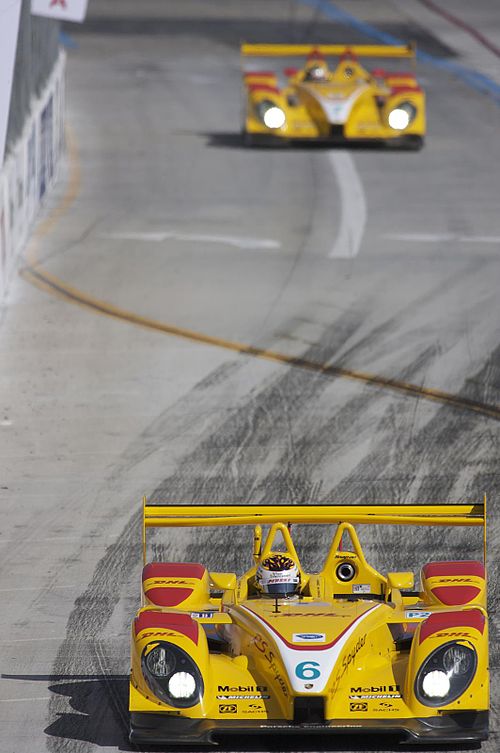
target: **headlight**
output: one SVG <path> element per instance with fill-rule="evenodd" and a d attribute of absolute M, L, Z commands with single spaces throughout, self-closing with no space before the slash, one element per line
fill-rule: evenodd
<path fill-rule="evenodd" d="M 414 120 L 416 113 L 416 109 L 414 105 L 409 102 L 403 102 L 390 112 L 388 116 L 388 122 L 390 127 L 395 130 L 403 130 L 407 128 L 410 123 Z"/>
<path fill-rule="evenodd" d="M 461 695 L 467 688 L 473 679 L 477 666 L 477 655 L 474 648 L 455 642 L 451 642 L 441 646 L 433 651 L 423 663 L 418 672 L 415 683 L 415 693 L 417 698 L 422 704 L 435 707 L 449 704 Z"/>
<path fill-rule="evenodd" d="M 143 675 L 151 691 L 160 699 L 172 706 L 185 708 L 193 706 L 200 702 L 203 692 L 203 682 L 201 674 L 197 666 L 188 654 L 178 646 L 162 641 L 158 641 L 145 647 L 142 656 L 141 663 Z"/>
<path fill-rule="evenodd" d="M 273 102 L 269 100 L 263 100 L 257 104 L 257 111 L 260 118 L 266 126 L 271 129 L 279 129 L 285 124 L 286 118 L 284 111 Z"/>
<path fill-rule="evenodd" d="M 151 674 L 156 677 L 166 677 L 171 673 L 175 665 L 175 658 L 172 652 L 163 645 L 158 645 L 146 655 L 146 667 Z"/>
<path fill-rule="evenodd" d="M 171 696 L 176 699 L 188 699 L 194 696 L 196 689 L 196 679 L 190 672 L 175 672 L 170 678 L 168 682 L 168 690 Z"/>

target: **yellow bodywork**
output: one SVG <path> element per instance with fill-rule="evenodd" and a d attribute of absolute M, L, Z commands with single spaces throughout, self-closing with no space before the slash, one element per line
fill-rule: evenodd
<path fill-rule="evenodd" d="M 373 45 L 260 45 L 243 44 L 241 50 L 242 58 L 320 55 L 341 57 L 336 67 L 327 69 L 326 81 L 318 82 L 307 82 L 306 69 L 295 70 L 285 69 L 285 76 L 280 79 L 276 73 L 252 71 L 244 73 L 245 115 L 243 129 L 249 143 L 267 138 L 286 140 L 308 139 L 317 140 L 369 140 L 421 144 L 426 131 L 425 95 L 412 73 L 403 74 L 396 72 L 376 70 L 371 72 L 359 62 L 359 57 L 407 58 L 414 60 L 415 50 L 414 46 L 400 47 Z M 265 109 L 271 106 L 279 108 L 284 114 L 284 123 L 278 127 L 268 127 L 264 121 Z M 390 125 L 390 113 L 401 107 L 407 108 L 411 115 L 410 121 L 405 127 L 395 128 Z"/>
<path fill-rule="evenodd" d="M 413 572 L 380 574 L 367 562 L 353 523 L 485 527 L 485 505 L 243 506 L 149 506 L 144 501 L 143 540 L 145 562 L 147 529 L 154 527 L 254 525 L 253 567 L 239 577 L 233 573 L 210 573 L 199 565 L 168 564 L 160 578 L 157 564 L 144 569 L 142 604 L 132 627 L 130 712 L 161 712 L 165 717 L 250 723 L 281 720 L 296 721 L 301 699 L 320 698 L 325 720 L 388 720 L 397 727 L 397 720 L 424 719 L 468 710 L 485 711 L 489 708 L 486 584 L 479 563 L 462 563 L 471 577 L 453 578 L 446 573 L 461 563 L 436 563 L 423 572 L 420 587 L 413 592 Z M 299 561 L 290 530 L 290 524 L 338 524 L 321 570 L 309 574 L 300 567 L 300 595 L 289 599 L 263 597 L 255 587 L 256 564 L 275 548 L 275 539 L 280 539 L 287 552 Z M 436 648 L 450 642 L 470 647 L 477 658 L 477 668 L 465 692 L 449 704 L 428 706 L 416 692 L 419 668 Z M 143 672 L 145 658 L 158 644 L 179 646 L 199 669 L 203 687 L 195 704 L 181 709 L 156 696 Z M 339 575 L 339 565 L 349 563 L 356 575 L 346 582 Z M 264 540 L 261 526 L 270 527 Z M 441 565 L 444 575 L 435 576 Z"/>

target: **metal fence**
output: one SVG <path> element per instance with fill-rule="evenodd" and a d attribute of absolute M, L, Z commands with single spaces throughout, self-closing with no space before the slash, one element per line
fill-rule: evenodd
<path fill-rule="evenodd" d="M 31 4 L 30 0 L 23 0 L 22 4 L 18 42 L 15 64 L 6 146 L 6 155 L 21 134 L 26 119 L 30 111 L 30 105 L 34 97 L 40 96 L 46 82 L 53 69 L 59 54 L 59 36 L 60 22 L 36 16 L 32 16 L 30 10 Z"/>

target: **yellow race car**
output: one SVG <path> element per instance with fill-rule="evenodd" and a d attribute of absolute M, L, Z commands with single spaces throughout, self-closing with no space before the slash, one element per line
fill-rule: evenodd
<path fill-rule="evenodd" d="M 412 72 L 389 71 L 379 68 L 368 70 L 359 61 L 359 57 L 415 58 L 415 46 L 409 45 L 404 47 L 373 45 L 313 45 L 243 44 L 241 48 L 242 58 L 255 57 L 308 56 L 304 68 L 284 68 L 285 84 L 280 85 L 277 73 L 273 71 L 247 71 L 243 73 L 245 108 L 243 129 L 245 142 L 249 145 L 299 140 L 323 140 L 335 142 L 377 141 L 419 150 L 423 144 L 426 128 L 425 95 Z M 327 56 L 339 59 L 335 67 L 329 67 Z"/>
<path fill-rule="evenodd" d="M 413 572 L 378 573 L 365 558 L 354 523 L 438 526 L 485 526 L 485 505 L 275 506 L 152 506 L 144 504 L 143 547 L 146 560 L 146 530 L 151 527 L 224 526 L 253 525 L 253 565 L 240 577 L 230 572 L 210 572 L 199 563 L 149 562 L 142 572 L 142 605 L 133 621 L 130 683 L 131 741 L 135 744 L 211 744 L 227 733 L 395 733 L 414 743 L 476 743 L 487 738 L 489 696 L 485 563 L 473 560 L 428 562 L 421 568 L 421 584 L 414 591 Z M 291 533 L 292 524 L 337 524 L 322 570 L 314 573 L 303 570 Z M 263 538 L 262 525 L 269 526 Z"/>

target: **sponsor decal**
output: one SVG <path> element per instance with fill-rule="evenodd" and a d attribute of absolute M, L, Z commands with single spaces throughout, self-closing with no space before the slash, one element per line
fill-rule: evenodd
<path fill-rule="evenodd" d="M 262 654 L 264 658 L 269 664 L 269 668 L 273 675 L 273 679 L 278 683 L 285 697 L 288 697 L 289 693 L 286 683 L 280 672 L 278 665 L 276 664 L 274 652 L 270 649 L 266 640 L 258 633 L 253 639 L 253 642 L 257 650 Z"/>
<path fill-rule="evenodd" d="M 326 633 L 293 633 L 293 642 L 324 642 L 326 638 Z"/>
<path fill-rule="evenodd" d="M 441 632 L 437 633 L 432 637 L 443 638 L 450 638 L 448 637 L 457 638 L 467 638 L 472 639 L 471 634 L 465 631 L 458 631 L 452 632 L 446 631 L 448 632 Z"/>
<path fill-rule="evenodd" d="M 349 695 L 349 699 L 362 700 L 387 699 L 396 699 L 401 698 L 401 694 L 396 693 L 394 694 L 353 694 Z"/>
<path fill-rule="evenodd" d="M 312 607 L 331 607 L 331 603 L 324 601 L 319 600 L 315 601 L 307 601 L 307 608 L 309 609 Z M 299 601 L 295 602 L 288 603 L 288 608 L 295 608 L 299 609 L 304 608 L 304 604 Z M 317 613 L 316 614 L 317 617 Z"/>
<path fill-rule="evenodd" d="M 359 687 L 351 687 L 351 692 L 400 692 L 400 685 L 383 685 L 381 686 Z"/>
<path fill-rule="evenodd" d="M 156 578 L 152 579 L 152 583 L 156 585 L 165 584 L 169 586 L 176 585 L 192 585 L 197 579 L 191 579 L 187 580 L 163 578 L 162 579 Z"/>
<path fill-rule="evenodd" d="M 317 617 L 321 618 L 330 617 L 335 617 L 344 616 L 339 613 L 334 613 L 330 612 L 326 613 L 320 612 L 297 612 L 295 613 L 284 613 L 280 614 L 280 618 L 289 617 L 297 618 L 300 617 Z"/>
<path fill-rule="evenodd" d="M 366 642 L 366 634 L 359 638 L 351 650 L 343 657 L 342 662 L 342 675 L 346 672 L 349 666 L 355 659 L 358 653 L 365 644 Z"/>
<path fill-rule="evenodd" d="M 219 713 L 222 714 L 236 714 L 237 712 L 237 705 L 235 704 L 219 704 Z"/>
<path fill-rule="evenodd" d="M 217 695 L 217 700 L 229 701 L 232 700 L 267 700 L 271 697 L 268 695 Z"/>
<path fill-rule="evenodd" d="M 351 712 L 364 712 L 368 711 L 368 704 L 366 703 L 356 702 L 352 702 L 349 704 L 349 708 Z"/>
<path fill-rule="evenodd" d="M 211 612 L 207 611 L 205 612 L 191 612 L 191 616 L 192 618 L 201 619 L 210 619 L 214 617 L 215 612 Z"/>
<path fill-rule="evenodd" d="M 416 610 L 405 610 L 405 618 L 410 619 L 420 619 L 418 618 L 424 619 L 430 616 L 432 613 L 428 611 Z"/>
<path fill-rule="evenodd" d="M 445 583 L 472 583 L 475 581 L 471 578 L 457 578 L 443 577 L 439 577 L 439 581 Z"/>
<path fill-rule="evenodd" d="M 264 685 L 248 686 L 241 686 L 218 685 L 218 692 L 223 693 L 260 693 L 268 691 L 268 687 Z"/>
<path fill-rule="evenodd" d="M 351 665 L 354 661 L 358 653 L 365 644 L 366 642 L 366 634 L 359 638 L 351 649 L 343 657 L 341 667 L 330 690 L 330 696 L 334 696 L 339 684 Z"/>
<path fill-rule="evenodd" d="M 163 630 L 165 629 L 159 628 L 158 629 L 143 633 L 140 634 L 140 640 L 143 640 L 152 636 L 170 637 L 174 637 L 178 638 L 179 634 L 174 632 Z"/>
<path fill-rule="evenodd" d="M 354 593 L 365 594 L 370 594 L 371 592 L 371 585 L 369 584 L 353 584 L 352 588 L 352 592 Z"/>

